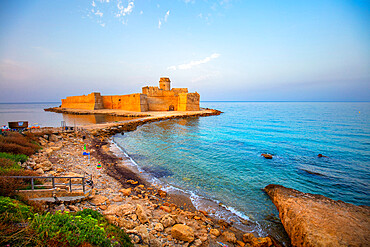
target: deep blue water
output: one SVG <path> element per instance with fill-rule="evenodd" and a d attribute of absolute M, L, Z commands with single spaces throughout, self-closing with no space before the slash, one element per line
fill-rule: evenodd
<path fill-rule="evenodd" d="M 270 213 L 276 213 L 276 209 L 266 195 L 261 189 L 270 184 L 279 184 L 305 192 L 321 194 L 331 198 L 359 205 L 370 205 L 370 103 L 302 102 L 202 102 L 200 106 L 217 109 L 225 112 L 219 116 L 204 117 L 181 120 L 169 120 L 145 125 L 124 135 L 116 135 L 114 140 L 133 158 L 141 169 L 153 175 L 163 182 L 181 189 L 192 191 L 201 196 L 223 203 L 255 221 L 261 221 Z M 273 154 L 272 161 L 261 157 L 261 153 Z M 320 153 L 328 157 L 317 158 Z"/>

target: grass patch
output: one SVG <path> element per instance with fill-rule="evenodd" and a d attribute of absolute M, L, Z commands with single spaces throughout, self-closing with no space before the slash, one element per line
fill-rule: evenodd
<path fill-rule="evenodd" d="M 0 237 L 0 245 L 4 246 L 8 244 L 11 246 L 98 246 L 108 247 L 113 246 L 133 246 L 129 238 L 125 232 L 116 226 L 109 224 L 101 214 L 94 210 L 88 209 L 75 213 L 62 213 L 58 211 L 54 214 L 48 213 L 44 214 L 34 213 L 33 208 L 22 203 L 16 200 L 5 197 L 0 197 L 0 230 L 4 230 Z"/>
<path fill-rule="evenodd" d="M 0 221 L 4 223 L 18 223 L 25 222 L 28 218 L 33 216 L 31 207 L 28 206 L 14 199 L 12 199 L 8 197 L 0 197 Z"/>
<path fill-rule="evenodd" d="M 8 159 L 13 160 L 13 161 L 18 163 L 19 162 L 23 163 L 23 162 L 27 161 L 28 157 L 27 155 L 21 154 L 15 154 L 0 152 L 0 158 L 4 158 Z"/>

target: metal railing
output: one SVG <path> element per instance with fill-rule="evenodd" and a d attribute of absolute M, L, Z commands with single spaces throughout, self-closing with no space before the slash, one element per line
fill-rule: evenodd
<path fill-rule="evenodd" d="M 52 189 L 56 190 L 56 185 L 67 185 L 69 188 L 69 192 L 72 192 L 72 185 L 82 185 L 82 189 L 85 194 L 86 189 L 86 185 L 90 185 L 93 188 L 92 175 L 88 175 L 90 176 L 79 177 L 65 176 L 0 176 L 0 177 L 7 178 L 27 179 L 31 179 L 31 190 L 35 190 L 35 187 L 44 187 L 47 185 L 41 184 L 38 185 L 34 183 L 36 179 L 51 179 L 52 187 Z M 55 179 L 69 179 L 69 183 L 56 183 Z M 76 183 L 72 184 L 72 179 L 81 179 L 81 183 L 76 184 Z"/>

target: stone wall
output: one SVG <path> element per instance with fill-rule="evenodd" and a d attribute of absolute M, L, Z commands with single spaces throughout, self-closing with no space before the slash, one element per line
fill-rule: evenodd
<path fill-rule="evenodd" d="M 180 93 L 179 95 L 178 106 L 177 110 L 180 111 L 199 111 L 200 109 L 200 105 L 199 107 L 200 101 L 200 95 L 197 93 Z"/>
<path fill-rule="evenodd" d="M 148 111 L 148 107 L 147 96 L 143 94 L 138 93 L 136 94 L 124 95 L 106 96 L 102 96 L 103 102 L 103 107 L 106 109 L 117 109 L 122 110 L 139 112 Z"/>
<path fill-rule="evenodd" d="M 88 95 L 76 96 L 72 96 L 65 98 L 67 99 L 62 99 L 62 108 L 83 109 L 91 110 L 102 109 L 103 107 L 102 98 L 100 94 L 101 93 L 92 93 Z"/>
<path fill-rule="evenodd" d="M 147 98 L 148 106 L 148 110 L 151 111 L 169 111 L 171 105 L 172 106 L 173 106 L 174 111 L 177 111 L 178 105 L 178 97 L 176 96 L 163 96 L 161 97 L 149 97 Z"/>

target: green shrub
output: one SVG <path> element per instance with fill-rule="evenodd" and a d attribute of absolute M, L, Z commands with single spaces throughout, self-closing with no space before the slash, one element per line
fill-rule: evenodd
<path fill-rule="evenodd" d="M 85 209 L 81 211 L 78 211 L 76 214 L 76 216 L 88 217 L 91 217 L 97 220 L 104 220 L 104 216 L 97 211 L 90 209 Z"/>
<path fill-rule="evenodd" d="M 19 162 L 23 163 L 24 162 L 28 159 L 28 156 L 23 154 L 12 154 L 8 153 L 0 152 L 0 158 L 4 158 L 12 160 L 18 163 Z"/>
<path fill-rule="evenodd" d="M 8 197 L 4 197 L 0 196 L 0 221 L 3 222 L 8 223 L 10 222 L 15 223 L 24 222 L 28 219 L 34 216 L 30 207 L 16 200 L 12 199 Z"/>
<path fill-rule="evenodd" d="M 54 214 L 49 213 L 43 214 L 34 213 L 33 208 L 13 199 L 6 197 L 0 197 L 0 246 L 10 245 L 11 246 L 104 246 L 134 246 L 125 232 L 116 226 L 109 224 L 103 216 L 96 211 L 90 209 L 86 209 L 77 213 L 62 213 L 58 211 Z M 22 227 L 14 223 L 25 223 Z"/>
<path fill-rule="evenodd" d="M 88 215 L 83 217 L 79 215 L 74 215 L 67 213 L 62 214 L 58 211 L 54 214 L 48 213 L 44 215 L 40 215 L 36 214 L 30 226 L 30 227 L 34 229 L 39 239 L 45 241 L 48 239 L 54 239 L 60 242 L 67 242 L 71 246 L 78 246 L 85 242 L 88 242 L 94 245 L 101 246 L 112 246 L 110 239 L 108 238 L 104 227 L 106 224 L 99 224 L 98 220 Z"/>
<path fill-rule="evenodd" d="M 18 164 L 16 164 L 13 160 L 5 158 L 1 158 L 0 156 L 0 169 L 2 170 L 6 170 L 11 169 L 17 167 L 19 167 Z"/>

